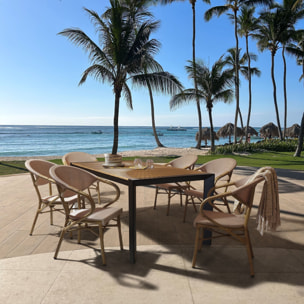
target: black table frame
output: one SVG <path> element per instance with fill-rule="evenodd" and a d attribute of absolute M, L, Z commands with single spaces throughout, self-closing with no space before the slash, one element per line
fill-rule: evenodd
<path fill-rule="evenodd" d="M 214 174 L 208 173 L 194 174 L 175 176 L 170 176 L 153 178 L 137 179 L 126 179 L 122 177 L 116 176 L 109 174 L 105 171 L 99 171 L 82 167 L 81 165 L 72 163 L 73 166 L 81 168 L 86 170 L 100 177 L 128 186 L 128 195 L 129 217 L 129 240 L 130 262 L 135 264 L 136 258 L 136 187 L 141 186 L 147 186 L 149 185 L 166 183 L 177 182 L 193 181 L 204 180 L 204 198 L 206 198 L 208 193 L 210 189 L 214 187 Z"/>

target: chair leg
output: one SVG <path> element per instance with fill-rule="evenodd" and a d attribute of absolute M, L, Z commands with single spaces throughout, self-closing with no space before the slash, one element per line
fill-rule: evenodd
<path fill-rule="evenodd" d="M 170 209 L 171 193 L 171 190 L 168 190 L 168 199 L 167 212 L 166 214 L 168 217 Z"/>
<path fill-rule="evenodd" d="M 154 209 L 156 209 L 156 207 L 158 192 L 159 188 L 157 187 L 156 186 L 155 196 L 154 205 Z"/>
<path fill-rule="evenodd" d="M 183 222 L 185 222 L 187 213 L 187 209 L 189 197 L 190 196 L 186 195 L 185 204 L 184 213 Z"/>
<path fill-rule="evenodd" d="M 50 207 L 50 225 L 53 225 L 53 209 L 54 209 L 51 205 Z"/>
<path fill-rule="evenodd" d="M 253 256 L 253 252 L 252 250 L 250 238 L 248 233 L 249 232 L 245 230 L 245 239 L 247 252 L 249 264 L 250 270 L 250 276 L 253 277 L 254 277 L 255 273 L 254 272 L 253 259 L 252 261 Z"/>
<path fill-rule="evenodd" d="M 118 216 L 117 219 L 117 223 L 119 236 L 120 248 L 122 251 L 123 249 L 123 243 L 122 239 L 121 226 L 120 216 Z"/>
<path fill-rule="evenodd" d="M 104 235 L 103 231 L 103 227 L 101 223 L 99 226 L 99 233 L 100 241 L 101 249 L 101 253 L 103 265 L 106 265 L 106 259 L 104 249 L 104 240 L 103 240 L 104 238 L 103 233 Z"/>
<path fill-rule="evenodd" d="M 81 242 L 81 224 L 78 224 L 78 229 L 77 233 L 78 237 L 78 244 L 82 243 Z"/>
<path fill-rule="evenodd" d="M 100 186 L 98 181 L 96 186 L 97 190 L 98 198 L 98 203 L 101 204 L 100 190 Z"/>
<path fill-rule="evenodd" d="M 39 213 L 40 213 L 40 209 L 39 208 L 36 212 L 36 214 L 31 228 L 30 235 L 32 235 L 33 231 L 37 221 Z"/>
<path fill-rule="evenodd" d="M 192 263 L 192 268 L 195 268 L 197 256 L 197 253 L 199 248 L 200 234 L 200 230 L 202 230 L 198 227 L 196 227 L 196 231 L 195 244 L 193 256 Z"/>
<path fill-rule="evenodd" d="M 63 228 L 61 232 L 60 238 L 58 244 L 54 255 L 54 259 L 58 259 L 57 258 L 59 252 L 59 248 L 60 250 L 61 245 L 65 232 L 66 232 L 64 228 Z"/>

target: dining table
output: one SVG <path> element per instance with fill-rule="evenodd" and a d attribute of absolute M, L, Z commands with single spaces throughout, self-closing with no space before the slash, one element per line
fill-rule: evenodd
<path fill-rule="evenodd" d="M 102 178 L 107 179 L 120 184 L 128 186 L 129 239 L 129 245 L 130 263 L 136 263 L 136 188 L 139 186 L 150 186 L 165 183 L 198 181 L 202 179 L 205 198 L 209 191 L 214 185 L 214 174 L 210 173 L 204 173 L 200 171 L 170 167 L 163 164 L 153 164 L 152 168 L 148 168 L 144 166 L 138 166 L 134 167 L 133 162 L 123 162 L 118 166 L 111 166 L 107 165 L 103 162 L 97 161 L 91 162 L 72 162 L 71 165 L 80 168 L 84 169 Z"/>

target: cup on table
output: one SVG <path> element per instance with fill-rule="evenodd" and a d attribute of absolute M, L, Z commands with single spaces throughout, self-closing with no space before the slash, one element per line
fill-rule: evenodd
<path fill-rule="evenodd" d="M 134 161 L 133 165 L 134 163 L 134 167 L 142 167 L 143 165 L 142 160 L 138 158 L 135 158 Z"/>
<path fill-rule="evenodd" d="M 148 159 L 147 158 L 146 163 L 147 168 L 151 168 L 150 169 L 154 167 L 154 163 L 152 159 Z"/>

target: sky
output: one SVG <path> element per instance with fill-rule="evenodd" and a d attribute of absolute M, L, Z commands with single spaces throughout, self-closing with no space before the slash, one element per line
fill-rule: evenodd
<path fill-rule="evenodd" d="M 78 86 L 82 73 L 90 64 L 86 53 L 58 33 L 67 28 L 78 27 L 88 34 L 94 41 L 98 42 L 94 27 L 83 8 L 93 9 L 101 15 L 109 5 L 109 0 L 0 0 L 0 125 L 78 125 L 113 126 L 114 96 L 111 84 L 103 84 L 89 77 L 84 85 Z M 189 1 L 177 2 L 167 5 L 151 6 L 155 19 L 160 21 L 160 27 L 152 36 L 161 42 L 161 48 L 155 58 L 165 70 L 173 74 L 181 81 L 185 88 L 192 88 L 193 84 L 187 76 L 185 69 L 188 60 L 192 60 L 192 10 Z M 227 16 L 213 17 L 208 23 L 204 19 L 204 12 L 214 5 L 223 5 L 225 1 L 211 0 L 211 6 L 199 0 L 196 3 L 196 57 L 202 60 L 211 67 L 228 49 L 235 46 L 234 26 Z M 255 41 L 250 40 L 249 45 L 250 51 L 256 54 L 259 59 L 251 64 L 260 69 L 262 73 L 260 77 L 252 77 L 252 111 L 250 125 L 258 127 L 270 122 L 277 124 L 273 99 L 273 89 L 270 72 L 271 58 L 269 50 L 262 53 L 257 49 Z M 191 103 L 172 111 L 169 106 L 171 96 L 154 93 L 156 126 L 198 126 L 198 117 L 195 102 Z M 288 110 L 287 127 L 300 122 L 304 108 L 304 90 L 303 83 L 299 82 L 301 67 L 297 66 L 294 58 L 287 56 L 287 80 Z M 119 126 L 151 126 L 150 102 L 147 90 L 131 87 L 133 99 L 133 111 L 127 108 L 125 100 L 121 99 Z M 230 104 L 216 103 L 213 108 L 214 126 L 221 126 L 229 122 L 234 122 L 235 100 Z M 284 109 L 283 92 L 283 68 L 280 49 L 275 57 L 275 71 L 277 87 L 277 95 L 281 124 L 283 128 Z M 240 97 L 240 106 L 245 123 L 247 119 L 248 103 L 248 82 L 241 78 Z M 201 103 L 203 126 L 210 125 L 205 104 Z M 240 47 L 245 51 L 245 39 L 240 37 Z M 304 28 L 303 20 L 295 27 Z"/>

